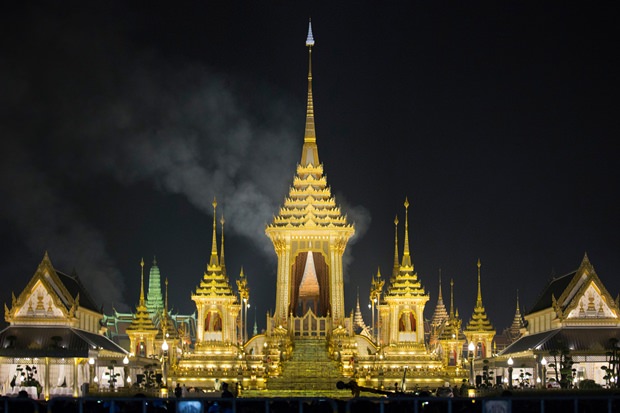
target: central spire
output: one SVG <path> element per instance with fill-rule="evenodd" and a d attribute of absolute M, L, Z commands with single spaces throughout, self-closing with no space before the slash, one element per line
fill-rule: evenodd
<path fill-rule="evenodd" d="M 316 135 L 314 117 L 312 86 L 312 48 L 315 43 L 313 36 L 311 22 L 310 20 L 306 42 L 309 57 L 308 62 L 308 83 L 307 102 L 306 119 L 304 139 L 304 143 L 302 153 L 301 165 L 304 166 L 312 165 L 316 167 L 319 165 L 318 150 L 316 143 Z"/>

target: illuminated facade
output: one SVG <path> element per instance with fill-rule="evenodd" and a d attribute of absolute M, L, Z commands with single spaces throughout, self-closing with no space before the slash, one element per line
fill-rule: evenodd
<path fill-rule="evenodd" d="M 481 289 L 481 264 L 478 260 L 478 295 L 471 319 L 465 328 L 454 303 L 454 281 L 450 281 L 450 310 L 446 311 L 440 287 L 433 319 L 427 324 L 423 314 L 430 297 L 415 269 L 409 231 L 409 200 L 405 199 L 403 249 L 399 254 L 398 219 L 394 220 L 394 260 L 390 276 L 384 279 L 379 271 L 372 277 L 370 295 L 372 322 L 368 326 L 362 317 L 358 296 L 355 312 L 347 315 L 344 302 L 343 254 L 356 230 L 336 203 L 319 158 L 315 126 L 312 81 L 312 53 L 315 43 L 310 26 L 306 42 L 309 58 L 306 118 L 301 158 L 282 206 L 265 231 L 272 243 L 277 259 L 275 311 L 267 316 L 265 333 L 247 336 L 247 313 L 250 291 L 244 269 L 234 283 L 227 274 L 224 256 L 224 220 L 221 216 L 221 240 L 219 250 L 217 240 L 217 201 L 213 202 L 212 250 L 205 269 L 190 297 L 196 306 L 194 315 L 174 315 L 169 312 L 167 294 L 161 294 L 161 274 L 155 260 L 149 272 L 148 294 L 145 294 L 144 261 L 141 262 L 140 298 L 134 312 L 103 316 L 81 290 L 66 287 L 77 280 L 54 270 L 47 253 L 26 289 L 5 310 L 5 319 L 12 325 L 2 333 L 0 382 L 15 374 L 18 363 L 33 363 L 51 374 L 45 385 L 47 397 L 61 377 L 68 377 L 73 394 L 77 394 L 78 383 L 101 377 L 98 370 L 87 363 L 93 357 L 103 363 L 128 356 L 134 368 L 154 362 L 168 387 L 178 384 L 215 390 L 221 382 L 238 383 L 247 396 L 343 396 L 334 383 L 354 379 L 362 386 L 403 390 L 459 384 L 470 376 L 472 358 L 478 375 L 484 359 L 500 374 L 508 357 L 536 366 L 557 342 L 556 337 L 598 337 L 599 341 L 616 335 L 620 327 L 618 302 L 608 294 L 586 256 L 577 271 L 552 281 L 531 311 L 525 317 L 527 328 L 523 325 L 518 302 L 510 337 L 514 342 L 498 356 L 493 348 L 496 331 L 485 312 Z M 67 358 L 63 370 L 50 367 L 45 351 L 30 354 L 25 346 L 13 351 L 27 330 L 53 328 L 68 334 L 77 334 L 91 346 Z M 600 369 L 602 355 L 585 349 L 578 354 L 586 362 L 594 360 Z M 471 354 L 466 353 L 467 343 L 475 346 Z M 589 370 L 581 375 L 601 378 Z M 103 337 L 104 333 L 127 351 Z"/>
<path fill-rule="evenodd" d="M 275 311 L 267 316 L 266 332 L 245 340 L 245 324 L 242 320 L 248 294 L 247 281 L 243 275 L 237 282 L 238 298 L 232 291 L 230 282 L 222 270 L 222 258 L 218 264 L 214 215 L 213 247 L 210 261 L 202 281 L 192 297 L 197 307 L 197 330 L 195 351 L 183 355 L 173 373 L 174 380 L 193 386 L 215 387 L 218 381 L 233 381 L 241 384 L 249 395 L 338 394 L 335 385 L 336 381 L 354 378 L 363 385 L 377 388 L 391 386 L 396 381 L 402 389 L 415 386 L 435 386 L 460 382 L 466 372 L 458 367 L 447 369 L 438 354 L 428 350 L 425 341 L 424 307 L 429 298 L 415 272 L 409 246 L 408 219 L 409 202 L 405 201 L 405 233 L 402 260 L 398 253 L 398 234 L 395 235 L 395 261 L 393 273 L 384 295 L 384 282 L 379 274 L 373 280 L 373 327 L 365 327 L 358 304 L 355 315 L 347 315 L 344 303 L 344 279 L 342 257 L 355 230 L 338 206 L 329 187 L 319 158 L 315 126 L 312 86 L 312 53 L 314 41 L 310 26 L 306 43 L 309 55 L 308 88 L 305 129 L 301 157 L 291 187 L 278 214 L 266 228 L 266 234 L 272 242 L 278 260 Z"/>
<path fill-rule="evenodd" d="M 588 379 L 600 384 L 609 384 L 609 380 L 618 380 L 613 377 L 605 377 L 606 373 L 601 367 L 610 367 L 609 353 L 616 351 L 620 339 L 620 316 L 619 299 L 611 296 L 598 276 L 587 255 L 584 256 L 578 269 L 565 275 L 553 278 L 544 288 L 535 304 L 525 316 L 526 326 L 521 337 L 489 361 L 506 374 L 508 359 L 512 359 L 514 366 L 530 373 L 533 381 L 537 382 L 551 379 L 561 381 L 563 376 L 552 365 L 560 366 L 560 356 L 552 354 L 566 352 L 574 363 L 574 377 L 565 377 L 566 383 L 578 386 L 580 381 Z M 518 380 L 517 373 L 513 373 L 513 380 Z"/>
<path fill-rule="evenodd" d="M 81 384 L 99 382 L 109 385 L 104 379 L 111 371 L 122 377 L 118 384 L 123 387 L 124 380 L 122 361 L 127 352 L 102 335 L 103 328 L 100 323 L 103 317 L 76 275 L 67 275 L 55 269 L 46 252 L 35 273 L 19 296 L 13 295 L 10 309 L 5 303 L 5 321 L 10 325 L 0 332 L 0 386 L 3 395 L 16 394 L 23 389 L 33 398 L 49 398 L 55 396 L 79 396 Z"/>

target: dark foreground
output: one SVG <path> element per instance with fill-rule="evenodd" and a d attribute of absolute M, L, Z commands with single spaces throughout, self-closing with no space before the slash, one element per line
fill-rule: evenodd
<path fill-rule="evenodd" d="M 494 413 L 524 412 L 531 413 L 616 413 L 620 412 L 620 393 L 603 392 L 597 393 L 547 393 L 541 394 L 530 393 L 497 397 L 459 398 L 425 397 L 383 397 L 369 398 L 361 397 L 342 400 L 323 398 L 293 398 L 289 399 L 275 398 L 197 399 L 125 398 L 54 398 L 46 402 L 28 399 L 4 398 L 0 399 L 0 413 L 29 413 L 33 412 L 66 413 L 165 413 L 320 413 L 379 413 L 402 412 L 463 413 L 467 412 Z"/>

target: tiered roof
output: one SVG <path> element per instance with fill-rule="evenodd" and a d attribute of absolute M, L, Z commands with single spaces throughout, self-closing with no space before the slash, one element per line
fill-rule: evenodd
<path fill-rule="evenodd" d="M 149 272 L 149 285 L 146 300 L 146 306 L 150 314 L 155 314 L 163 309 L 163 298 L 161 292 L 161 276 L 159 268 L 157 264 L 156 258 L 154 257 L 152 265 Z"/>
<path fill-rule="evenodd" d="M 213 227 L 212 248 L 210 260 L 206 270 L 200 283 L 192 297 L 193 299 L 198 297 L 211 298 L 228 298 L 234 301 L 236 297 L 232 289 L 228 278 L 223 271 L 219 261 L 217 248 L 216 225 L 216 211 L 217 203 L 214 198 L 213 205 L 214 210 L 213 221 Z"/>
<path fill-rule="evenodd" d="M 431 325 L 436 327 L 440 325 L 445 321 L 448 320 L 449 316 L 443 301 L 442 294 L 441 273 L 440 269 L 439 283 L 438 296 L 437 304 L 431 321 Z"/>
<path fill-rule="evenodd" d="M 323 166 L 319 161 L 315 127 L 312 88 L 312 75 L 311 54 L 314 43 L 311 26 L 310 25 L 306 44 L 309 50 L 308 89 L 307 108 L 304 141 L 301 160 L 297 167 L 296 174 L 294 178 L 293 185 L 289 190 L 289 195 L 285 199 L 284 205 L 280 209 L 279 214 L 266 229 L 267 234 L 277 229 L 307 229 L 316 227 L 342 229 L 351 237 L 354 232 L 354 228 L 341 213 L 327 183 L 326 177 L 323 173 Z"/>
<path fill-rule="evenodd" d="M 409 203 L 407 198 L 404 203 L 406 212 L 405 225 L 405 230 L 404 251 L 400 267 L 398 273 L 393 276 L 390 282 L 390 285 L 386 294 L 386 299 L 399 297 L 404 298 L 409 298 L 419 296 L 425 296 L 425 291 L 420 282 L 417 273 L 415 272 L 411 257 L 409 246 L 408 223 L 408 209 Z"/>
<path fill-rule="evenodd" d="M 481 286 L 481 279 L 480 272 L 481 264 L 479 259 L 477 263 L 478 273 L 478 292 L 476 305 L 473 312 L 472 317 L 469 322 L 465 330 L 465 331 L 469 333 L 478 332 L 495 332 L 495 330 L 489 319 L 487 315 L 482 301 Z"/>
<path fill-rule="evenodd" d="M 145 302 L 144 289 L 144 260 L 142 259 L 140 264 L 141 266 L 141 282 L 140 299 L 131 323 L 126 329 L 127 332 L 151 332 L 156 334 L 158 330 L 152 320 Z"/>

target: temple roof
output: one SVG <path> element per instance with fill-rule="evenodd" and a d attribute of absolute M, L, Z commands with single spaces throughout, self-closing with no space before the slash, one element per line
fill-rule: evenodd
<path fill-rule="evenodd" d="M 443 302 L 442 293 L 441 274 L 440 272 L 439 281 L 438 298 L 436 307 L 435 308 L 431 322 L 431 325 L 437 326 L 444 322 L 444 321 L 448 320 L 449 316 L 445 306 Z"/>
<path fill-rule="evenodd" d="M 199 285 L 192 296 L 193 300 L 196 297 L 204 297 L 217 298 L 226 297 L 232 301 L 236 301 L 236 297 L 229 282 L 227 275 L 223 271 L 222 267 L 220 263 L 217 250 L 216 223 L 216 211 L 217 203 L 214 199 L 213 206 L 214 210 L 212 248 L 210 261 L 204 273 Z"/>
<path fill-rule="evenodd" d="M 487 315 L 484 306 L 482 302 L 480 270 L 481 264 L 479 259 L 477 263 L 478 271 L 478 293 L 476 305 L 473 312 L 472 316 L 465 330 L 467 332 L 496 332 Z"/>
<path fill-rule="evenodd" d="M 585 254 L 578 269 L 558 278 L 553 279 L 546 285 L 535 304 L 529 312 L 528 315 L 547 309 L 553 308 L 560 317 L 563 317 L 563 313 L 568 313 L 576 307 L 585 291 L 590 285 L 594 285 L 609 308 L 612 313 L 617 317 L 620 310 L 617 303 L 609 293 L 596 273 L 593 266 L 589 260 L 587 254 Z"/>
<path fill-rule="evenodd" d="M 102 309 L 98 309 L 91 297 L 81 282 L 77 275 L 68 275 L 56 270 L 52 264 L 47 252 L 45 252 L 43 259 L 39 264 L 35 273 L 18 297 L 13 296 L 10 311 L 5 304 L 5 319 L 13 319 L 19 311 L 20 307 L 29 305 L 35 286 L 40 283 L 50 296 L 52 300 L 58 308 L 64 308 L 63 312 L 72 319 L 76 310 L 80 307 L 100 314 Z M 19 319 L 24 319 L 23 314 Z"/>
<path fill-rule="evenodd" d="M 156 333 L 158 330 L 154 324 L 145 302 L 144 289 L 144 260 L 141 260 L 141 286 L 139 303 L 136 308 L 136 312 L 129 326 L 126 327 L 126 332 L 147 332 Z"/>
<path fill-rule="evenodd" d="M 10 326 L 0 332 L 0 357 L 40 358 L 49 357 L 80 357 L 85 358 L 89 357 L 89 350 L 96 348 L 122 354 L 128 354 L 125 350 L 104 336 L 78 329 L 64 326 L 49 327 L 45 326 Z"/>
<path fill-rule="evenodd" d="M 598 328 L 586 327 L 573 327 L 569 328 L 562 328 L 529 335 L 523 336 L 505 349 L 500 354 L 502 355 L 527 351 L 544 352 L 548 352 L 552 350 L 560 350 L 565 347 L 570 349 L 571 353 L 578 352 L 587 352 L 591 354 L 605 354 L 609 349 L 611 339 L 620 339 L 620 334 L 617 328 L 606 328 L 602 327 Z"/>
<path fill-rule="evenodd" d="M 419 296 L 429 297 L 425 293 L 417 274 L 414 269 L 409 247 L 408 220 L 408 209 L 409 203 L 407 198 L 404 203 L 406 211 L 404 246 L 402 261 L 398 273 L 392 276 L 386 295 L 386 298 L 403 297 L 409 298 Z"/>
<path fill-rule="evenodd" d="M 293 181 L 293 185 L 289 190 L 289 194 L 285 199 L 284 204 L 280 209 L 278 216 L 274 217 L 273 221 L 266 229 L 267 234 L 276 229 L 307 229 L 320 228 L 341 229 L 345 231 L 349 237 L 353 235 L 354 231 L 353 225 L 347 223 L 346 216 L 343 216 L 332 194 L 323 171 L 323 166 L 319 160 L 314 117 L 314 111 L 312 91 L 312 48 L 315 43 L 310 24 L 306 43 L 309 53 L 308 82 L 308 94 L 305 129 L 301 160 L 297 167 L 296 174 Z"/>

